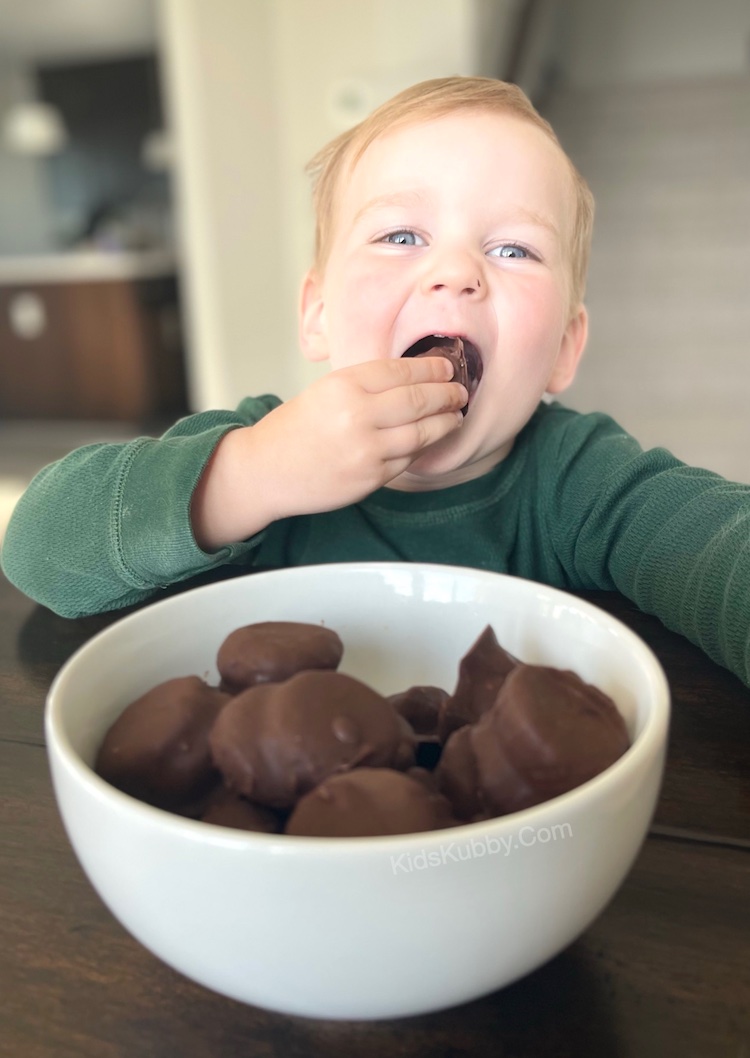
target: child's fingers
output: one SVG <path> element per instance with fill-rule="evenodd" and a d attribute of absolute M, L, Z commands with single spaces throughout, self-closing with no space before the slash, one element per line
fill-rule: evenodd
<path fill-rule="evenodd" d="M 384 459 L 389 462 L 401 460 L 405 460 L 404 468 L 423 449 L 445 437 L 463 424 L 463 414 L 459 411 L 447 411 L 381 432 Z"/>
<path fill-rule="evenodd" d="M 341 370 L 351 374 L 365 391 L 373 394 L 387 391 L 402 386 L 408 386 L 421 383 L 449 381 L 453 376 L 453 366 L 445 357 L 419 357 L 376 360 L 364 362 Z"/>
<path fill-rule="evenodd" d="M 468 394 L 464 386 L 456 382 L 446 382 L 439 384 L 431 383 L 417 383 L 400 387 L 373 396 L 374 407 L 373 424 L 380 429 L 387 429 L 414 422 L 446 412 L 458 411 L 465 406 L 468 400 Z"/>

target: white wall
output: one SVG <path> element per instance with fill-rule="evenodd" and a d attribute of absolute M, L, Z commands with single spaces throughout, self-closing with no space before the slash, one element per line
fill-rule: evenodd
<path fill-rule="evenodd" d="M 296 311 L 299 283 L 311 256 L 312 220 L 304 165 L 320 146 L 395 92 L 420 79 L 457 73 L 497 73 L 518 7 L 517 0 L 283 0 L 162 0 L 162 43 L 167 101 L 175 125 L 178 161 L 177 187 L 189 300 L 191 387 L 194 407 L 233 406 L 245 395 L 271 391 L 288 398 L 322 370 L 306 364 L 297 350 Z"/>
<path fill-rule="evenodd" d="M 183 252 L 183 278 L 188 330 L 188 371 L 193 407 L 234 406 L 247 390 L 256 393 L 271 390 L 284 367 L 286 298 L 278 180 L 277 105 L 272 40 L 272 5 L 264 0 L 250 3 L 234 0 L 165 0 L 160 10 L 165 103 L 175 137 L 177 162 L 175 177 L 179 239 Z"/>
<path fill-rule="evenodd" d="M 663 81 L 684 77 L 700 77 L 747 72 L 750 44 L 750 3 L 745 0 L 594 0 L 563 0 L 565 31 L 565 74 L 567 83 L 580 87 Z"/>
<path fill-rule="evenodd" d="M 557 56 L 564 76 L 544 109 L 568 151 L 591 185 L 598 204 L 587 299 L 591 320 L 589 347 L 576 380 L 562 401 L 578 409 L 608 411 L 646 447 L 664 445 L 685 462 L 714 470 L 731 479 L 750 482 L 750 96 L 750 68 L 745 50 L 750 30 L 750 3 L 720 0 L 704 6 L 697 0 L 621 3 L 611 0 L 568 0 L 567 48 Z"/>

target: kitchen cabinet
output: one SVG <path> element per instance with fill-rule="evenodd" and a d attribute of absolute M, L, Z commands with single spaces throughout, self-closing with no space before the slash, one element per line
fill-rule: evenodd
<path fill-rule="evenodd" d="M 187 404 L 176 273 L 173 269 L 142 269 L 122 261 L 99 263 L 93 253 L 88 261 L 49 260 L 49 267 L 31 267 L 28 260 L 16 271 L 5 260 L 0 267 L 0 415 L 4 417 L 136 420 L 164 414 L 179 414 L 187 410 Z"/>

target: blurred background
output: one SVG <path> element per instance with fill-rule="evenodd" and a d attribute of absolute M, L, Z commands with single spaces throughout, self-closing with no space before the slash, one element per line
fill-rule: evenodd
<path fill-rule="evenodd" d="M 18 494 L 37 468 L 80 444 L 158 432 L 187 411 L 235 406 L 245 394 L 293 395 L 322 370 L 303 361 L 296 340 L 297 293 L 312 247 L 312 217 L 304 165 L 318 147 L 402 88 L 423 78 L 459 73 L 495 76 L 520 83 L 549 121 L 596 194 L 597 216 L 588 297 L 592 328 L 586 359 L 565 403 L 582 411 L 607 410 L 646 447 L 663 444 L 686 461 L 750 483 L 750 2 L 744 0 L 503 0 L 86 0 L 0 0 L 0 532 Z"/>

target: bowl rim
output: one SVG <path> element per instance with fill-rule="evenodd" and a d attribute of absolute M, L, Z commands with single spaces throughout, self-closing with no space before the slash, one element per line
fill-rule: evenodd
<path fill-rule="evenodd" d="M 566 807 L 573 813 L 582 802 L 602 796 L 613 782 L 626 783 L 642 766 L 645 759 L 666 748 L 671 709 L 671 697 L 667 678 L 659 659 L 643 639 L 607 611 L 564 590 L 527 578 L 469 567 L 433 563 L 384 561 L 329 563 L 250 572 L 191 589 L 148 604 L 149 611 L 159 606 L 161 613 L 178 606 L 187 597 L 225 591 L 226 585 L 251 580 L 261 585 L 269 579 L 292 579 L 335 566 L 337 574 L 420 571 L 522 582 L 555 601 L 571 603 L 599 622 L 603 619 L 634 651 L 648 682 L 652 704 L 641 731 L 623 755 L 600 774 L 565 793 L 520 811 L 441 830 L 363 837 L 331 838 L 245 831 L 196 820 L 142 802 L 106 782 L 77 753 L 64 730 L 62 695 L 77 665 L 109 638 L 119 635 L 123 625 L 140 620 L 146 607 L 119 618 L 86 641 L 68 658 L 53 679 L 46 697 L 44 721 L 45 747 L 51 765 L 56 760 L 86 793 L 139 820 L 150 828 L 181 835 L 190 840 L 237 849 L 262 848 L 278 853 L 340 856 L 390 852 L 419 844 L 421 850 L 457 840 L 484 837 L 519 828 L 519 821 L 531 827 L 550 812 L 563 818 Z"/>

